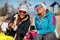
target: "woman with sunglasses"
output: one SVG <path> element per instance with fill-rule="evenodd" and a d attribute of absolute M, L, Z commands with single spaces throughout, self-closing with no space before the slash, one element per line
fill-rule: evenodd
<path fill-rule="evenodd" d="M 27 13 L 28 11 L 28 7 L 25 5 L 21 5 L 19 9 L 17 14 L 13 15 L 8 25 L 10 27 L 6 29 L 12 28 L 10 29 L 12 29 L 12 32 L 8 33 L 9 34 L 14 37 L 16 33 L 16 35 L 15 40 L 23 40 L 24 37 L 28 31 L 30 24 L 30 17 Z"/>
<path fill-rule="evenodd" d="M 35 10 L 37 11 L 37 16 L 35 18 L 35 22 L 36 28 L 38 32 L 39 36 L 38 34 L 34 39 L 35 40 L 39 40 L 37 39 L 42 40 L 57 40 L 55 35 L 55 31 L 54 33 L 56 26 L 56 20 L 55 15 L 51 12 L 46 10 L 45 2 L 42 3 L 35 6 Z M 39 39 L 39 37 L 40 37 L 40 38 Z"/>

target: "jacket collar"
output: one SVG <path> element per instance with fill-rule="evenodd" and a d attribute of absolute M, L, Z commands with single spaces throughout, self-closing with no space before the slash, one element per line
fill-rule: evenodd
<path fill-rule="evenodd" d="M 22 20 L 19 24 L 23 23 L 22 22 L 27 20 L 28 19 L 28 15 L 26 18 Z"/>
<path fill-rule="evenodd" d="M 27 15 L 28 16 L 19 23 L 20 24 L 24 21 L 26 21 L 29 17 L 28 13 Z M 18 15 L 17 13 L 14 17 L 16 18 L 14 22 L 16 23 L 14 24 L 16 24 L 18 16 Z"/>

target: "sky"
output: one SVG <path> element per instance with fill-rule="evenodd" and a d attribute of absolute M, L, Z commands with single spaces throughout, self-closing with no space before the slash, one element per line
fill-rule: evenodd
<path fill-rule="evenodd" d="M 55 1 L 59 3 L 60 3 L 60 0 L 28 0 L 28 2 L 29 2 L 33 5 L 29 8 L 33 9 L 35 5 L 36 5 L 42 2 L 46 2 L 46 6 L 50 11 L 50 5 Z M 11 5 L 13 5 L 14 9 L 15 8 L 19 7 L 19 3 L 18 0 L 8 0 L 8 4 Z M 0 8 L 3 7 L 6 0 L 0 0 Z M 57 12 L 58 6 L 56 4 L 54 11 L 55 9 L 55 12 Z"/>

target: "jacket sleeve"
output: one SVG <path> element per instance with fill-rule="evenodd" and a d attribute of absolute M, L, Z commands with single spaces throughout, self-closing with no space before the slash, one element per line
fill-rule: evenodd
<path fill-rule="evenodd" d="M 37 26 L 37 19 L 35 17 L 35 23 L 36 29 L 39 35 L 39 31 L 38 31 L 40 27 L 39 26 L 38 24 Z"/>
<path fill-rule="evenodd" d="M 53 33 L 54 33 L 56 26 L 56 20 L 55 16 L 50 16 L 49 19 L 49 27 L 50 29 L 49 30 Z"/>

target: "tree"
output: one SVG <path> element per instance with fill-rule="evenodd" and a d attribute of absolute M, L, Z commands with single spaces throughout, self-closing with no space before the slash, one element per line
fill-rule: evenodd
<path fill-rule="evenodd" d="M 5 3 L 5 4 L 1 9 L 0 11 L 2 12 L 0 12 L 1 16 L 4 16 L 8 14 L 8 3 Z"/>

